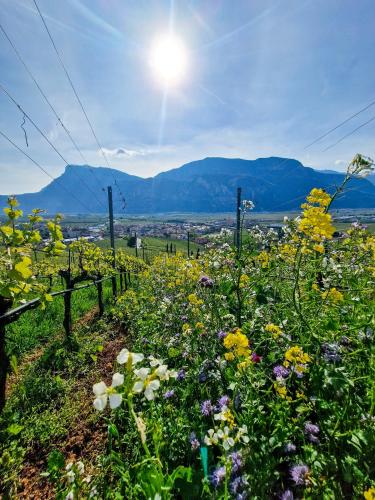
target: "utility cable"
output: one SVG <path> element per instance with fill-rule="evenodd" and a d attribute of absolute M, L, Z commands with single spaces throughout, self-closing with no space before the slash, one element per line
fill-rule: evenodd
<path fill-rule="evenodd" d="M 0 89 L 11 101 L 19 110 L 22 114 L 24 118 L 26 117 L 35 128 L 42 136 L 46 141 L 53 149 L 56 153 L 63 161 L 67 166 L 69 163 L 55 146 L 48 138 L 36 123 L 32 119 L 22 107 L 12 96 L 5 88 L 0 82 Z M 76 174 L 78 178 L 95 197 L 98 202 L 105 208 L 102 202 L 97 198 L 96 194 L 84 180 L 85 179 L 81 178 L 75 170 L 72 171 Z"/>
<path fill-rule="evenodd" d="M 50 178 L 57 183 L 58 183 L 58 186 L 65 190 L 68 194 L 77 200 L 84 208 L 90 212 L 92 211 L 77 197 L 68 189 L 62 184 L 60 180 L 54 177 L 46 170 L 36 161 L 25 151 L 15 143 L 4 133 L 0 130 L 0 135 L 5 139 L 12 145 L 20 152 L 25 156 L 33 163 L 44 173 Z"/>
<path fill-rule="evenodd" d="M 39 8 L 37 1 L 33 0 L 33 2 L 36 8 L 48 35 L 61 66 L 64 72 L 73 92 L 82 111 L 88 124 L 96 143 L 104 158 L 107 166 L 111 170 L 111 174 L 117 187 L 119 191 L 122 202 L 125 203 L 125 199 L 117 183 L 110 166 L 107 156 L 104 151 L 99 140 L 92 124 L 85 109 L 71 78 L 53 38 L 51 33 L 43 16 Z"/>

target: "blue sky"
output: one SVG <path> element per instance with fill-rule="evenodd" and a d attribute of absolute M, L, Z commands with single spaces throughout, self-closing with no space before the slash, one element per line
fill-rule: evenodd
<path fill-rule="evenodd" d="M 375 31 L 373 27 L 375 3 L 370 0 L 173 0 L 174 30 L 188 51 L 188 73 L 178 86 L 168 89 L 163 113 L 164 86 L 155 79 L 149 64 L 150 48 L 156 36 L 168 32 L 172 0 L 39 0 L 40 7 L 111 165 L 126 172 L 145 177 L 206 156 L 241 157 L 251 159 L 264 156 L 283 156 L 296 158 L 309 167 L 341 170 L 356 152 L 375 157 L 375 121 L 328 151 L 323 150 L 343 135 L 375 115 L 375 105 L 311 148 L 303 149 L 308 143 L 375 99 Z M 0 0 L 0 20 L 89 162 L 93 166 L 105 165 L 51 46 L 31 0 Z M 0 32 L 0 82 L 26 110 L 71 164 L 82 164 L 80 158 L 14 54 L 8 43 Z M 0 91 L 0 128 L 54 176 L 63 173 L 64 163 L 26 121 L 28 149 L 21 128 L 22 116 Z M 0 138 L 0 194 L 37 191 L 51 180 Z"/>

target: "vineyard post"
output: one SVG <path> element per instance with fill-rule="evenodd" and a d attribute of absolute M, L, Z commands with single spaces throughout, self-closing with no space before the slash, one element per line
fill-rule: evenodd
<path fill-rule="evenodd" d="M 238 257 L 240 255 L 241 239 L 241 187 L 237 188 L 237 197 L 236 218 L 236 243 L 237 253 Z"/>
<path fill-rule="evenodd" d="M 6 351 L 6 341 L 5 337 L 6 333 L 5 322 L 0 321 L 0 411 L 2 410 L 5 404 L 5 397 L 6 383 L 7 373 L 9 365 L 9 360 Z M 10 305 L 10 301 L 4 298 L 5 297 L 0 297 L 0 317 L 9 309 Z"/>
<path fill-rule="evenodd" d="M 137 238 L 137 232 L 135 232 L 135 256 L 138 257 L 138 253 Z"/>
<path fill-rule="evenodd" d="M 113 265 L 114 270 L 116 266 L 115 244 L 114 231 L 113 210 L 113 206 L 112 187 L 108 186 L 108 193 L 109 215 L 109 221 L 110 237 L 110 241 L 112 252 L 113 260 L 112 258 Z M 112 287 L 113 297 L 115 298 L 117 294 L 117 287 L 116 278 L 115 274 L 112 278 Z"/>
<path fill-rule="evenodd" d="M 64 301 L 64 315 L 63 324 L 65 331 L 67 343 L 71 343 L 72 324 L 71 309 L 71 300 L 72 294 L 71 289 L 73 285 L 71 279 L 70 266 L 67 271 L 60 271 L 61 275 L 65 282 L 65 287 L 68 291 L 63 295 Z M 69 260 L 70 262 L 70 257 Z"/>
<path fill-rule="evenodd" d="M 188 230 L 187 235 L 187 250 L 188 258 L 190 258 L 190 233 Z"/>
<path fill-rule="evenodd" d="M 101 275 L 97 284 L 98 299 L 99 315 L 100 317 L 103 316 L 104 312 L 103 292 L 103 287 L 101 279 Z"/>

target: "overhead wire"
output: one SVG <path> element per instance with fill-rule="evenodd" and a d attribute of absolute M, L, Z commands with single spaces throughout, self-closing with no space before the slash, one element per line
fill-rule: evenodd
<path fill-rule="evenodd" d="M 120 194 L 121 199 L 123 204 L 125 204 L 125 198 L 122 193 L 117 183 L 115 176 L 114 176 L 106 154 L 103 149 L 92 124 L 90 120 L 73 82 L 65 65 L 58 49 L 50 31 L 40 9 L 36 0 L 32 0 L 35 6 L 45 28 L 52 45 L 62 68 L 79 105 L 86 120 L 94 138 L 97 145 L 102 155 L 105 160 L 107 166 L 110 170 L 115 184 Z"/>
<path fill-rule="evenodd" d="M 360 129 L 367 125 L 375 120 L 375 116 L 374 116 L 368 120 L 355 128 L 355 129 L 346 134 L 339 139 L 334 143 L 322 150 L 323 152 L 327 151 L 335 146 L 344 140 L 348 137 L 352 135 Z"/>
<path fill-rule="evenodd" d="M 65 186 L 60 180 L 54 177 L 44 168 L 25 151 L 8 137 L 5 133 L 0 130 L 0 135 L 5 139 L 34 164 L 45 174 L 54 181 L 56 181 L 57 185 L 63 189 L 71 196 L 77 200 L 85 210 L 91 211 L 85 203 L 84 203 L 69 190 Z"/>
<path fill-rule="evenodd" d="M 350 116 L 346 119 L 334 127 L 329 130 L 325 133 L 314 140 L 303 148 L 304 150 L 315 144 L 321 140 L 322 139 L 326 137 L 331 133 L 339 128 L 357 116 L 371 107 L 375 105 L 375 100 L 366 105 L 366 106 Z"/>
<path fill-rule="evenodd" d="M 59 115 L 38 82 L 17 48 L 6 31 L 2 24 L 0 22 L 0 29 L 12 48 L 18 59 L 36 86 L 39 92 L 51 110 L 71 142 L 79 154 L 84 163 L 89 166 L 89 170 L 93 175 L 95 179 L 98 184 L 100 190 L 104 189 L 103 188 L 97 178 L 92 168 L 88 164 L 88 162 L 84 155 Z"/>
<path fill-rule="evenodd" d="M 30 116 L 23 108 L 13 97 L 5 87 L 0 83 L 0 89 L 19 110 L 22 114 L 24 118 L 26 117 L 29 121 L 42 136 L 46 141 L 53 149 L 56 153 L 63 161 L 67 166 L 69 163 L 66 159 L 55 146 Z M 74 169 L 73 171 L 77 177 L 95 197 L 100 205 L 104 206 L 102 202 L 97 198 L 96 194 L 84 180 Z"/>

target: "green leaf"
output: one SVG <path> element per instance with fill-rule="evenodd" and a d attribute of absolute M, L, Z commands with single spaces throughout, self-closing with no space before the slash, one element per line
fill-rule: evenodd
<path fill-rule="evenodd" d="M 14 423 L 7 427 L 7 432 L 12 435 L 15 436 L 19 434 L 24 428 L 24 426 Z"/>

